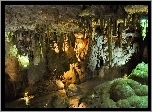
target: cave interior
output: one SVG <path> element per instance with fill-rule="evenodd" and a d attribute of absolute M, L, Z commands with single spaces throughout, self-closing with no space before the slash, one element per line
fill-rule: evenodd
<path fill-rule="evenodd" d="M 5 108 L 148 108 L 148 37 L 148 11 L 148 5 L 6 5 L 5 8 Z"/>

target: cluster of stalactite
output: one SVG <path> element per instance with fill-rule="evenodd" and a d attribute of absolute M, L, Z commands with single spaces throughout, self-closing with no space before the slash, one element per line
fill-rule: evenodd
<path fill-rule="evenodd" d="M 59 50 L 59 52 L 63 50 L 62 48 L 64 44 L 66 37 L 67 39 L 68 44 L 72 44 L 73 48 L 74 46 L 74 38 L 71 38 L 75 32 L 80 32 L 83 34 L 83 38 L 85 38 L 89 37 L 90 40 L 94 41 L 94 36 L 97 28 L 98 26 L 98 34 L 103 35 L 104 38 L 107 38 L 108 42 L 109 61 L 109 65 L 111 65 L 112 55 L 112 41 L 113 36 L 117 36 L 118 39 L 117 42 L 118 45 L 121 49 L 122 45 L 122 33 L 126 27 L 129 27 L 129 29 L 133 29 L 135 32 L 139 29 L 140 29 L 138 24 L 141 17 L 147 14 L 147 6 L 139 6 L 135 6 L 135 11 L 130 12 L 129 6 L 128 5 L 125 9 L 123 6 L 114 7 L 116 6 L 111 7 L 107 6 L 98 6 L 94 5 L 90 6 L 81 5 L 75 12 L 77 13 L 78 17 L 77 16 L 72 14 L 71 9 L 73 12 L 73 8 L 69 6 L 64 7 L 62 6 L 45 6 L 47 7 L 41 6 L 43 7 L 37 6 L 27 6 L 28 8 L 27 9 L 24 5 L 22 9 L 23 10 L 29 10 L 33 8 L 43 9 L 44 7 L 44 10 L 38 10 L 39 14 L 39 19 L 45 22 L 43 23 L 38 24 L 40 25 L 34 23 L 35 29 L 33 30 L 26 30 L 22 28 L 15 31 L 15 37 L 17 41 L 16 43 L 19 50 L 19 54 L 28 54 L 30 61 L 31 61 L 35 60 L 35 64 L 39 64 L 38 63 L 41 59 L 45 59 L 46 55 L 46 50 L 48 46 L 50 46 L 49 42 L 54 41 L 58 44 L 57 45 Z M 13 17 L 17 14 L 21 16 L 16 16 L 21 19 L 24 14 L 17 12 L 21 7 L 15 6 L 7 6 L 6 9 L 6 16 L 7 20 L 9 19 L 11 14 L 9 12 L 12 8 L 16 7 L 16 9 L 12 10 L 13 14 Z M 66 16 L 68 17 L 68 15 L 70 19 L 62 20 L 61 16 L 63 11 L 68 12 Z M 54 12 L 55 13 L 51 13 L 46 10 L 50 8 L 52 12 L 53 10 Z M 143 7 L 143 11 L 136 11 L 141 7 Z M 122 13 L 124 10 L 125 14 L 120 14 L 114 15 L 117 13 Z M 101 15 L 104 11 L 106 15 Z M 70 15 L 74 18 L 70 18 L 69 14 Z M 31 17 L 30 13 L 34 13 L 34 11 L 29 13 Z M 128 12 L 128 17 L 126 13 L 126 12 Z M 146 11 L 146 14 L 143 13 Z M 113 10 L 114 12 L 110 11 Z M 108 12 L 109 14 L 106 13 Z M 52 19 L 55 18 L 57 19 Z M 55 22 L 50 22 L 53 21 Z"/>
<path fill-rule="evenodd" d="M 64 51 L 63 45 L 65 48 L 64 42 L 65 44 L 65 40 L 67 40 L 68 45 L 74 47 L 75 47 L 75 38 L 73 32 L 71 33 L 66 33 L 50 32 L 45 25 L 41 26 L 37 25 L 38 26 L 34 29 L 36 30 L 26 30 L 23 28 L 14 32 L 11 32 L 14 34 L 7 38 L 12 38 L 13 44 L 15 44 L 18 50 L 18 54 L 23 55 L 28 55 L 30 62 L 36 61 L 37 60 L 39 62 L 38 60 L 47 58 L 46 57 L 46 51 L 50 46 L 53 42 L 57 43 L 59 51 Z"/>
<path fill-rule="evenodd" d="M 75 37 L 74 32 L 60 32 L 57 30 L 50 31 L 50 27 L 48 24 L 48 26 L 44 24 L 42 25 L 36 25 L 36 26 L 35 30 L 26 30 L 22 28 L 12 33 L 14 34 L 12 38 L 16 45 L 18 49 L 18 53 L 21 55 L 28 55 L 30 62 L 34 62 L 34 65 L 38 65 L 39 62 L 46 59 L 46 54 L 47 50 L 51 49 L 55 49 L 54 43 L 55 45 L 55 42 L 57 47 L 58 47 L 59 54 L 69 48 L 67 47 L 69 46 L 73 46 L 71 47 L 75 48 Z M 112 62 L 112 48 L 113 40 L 115 40 L 115 46 L 122 47 L 123 40 L 122 38 L 124 29 L 128 26 L 130 27 L 129 30 L 133 30 L 137 33 L 140 28 L 137 24 L 138 18 L 137 14 L 133 14 L 135 15 L 129 16 L 128 16 L 127 20 L 125 17 L 121 22 L 118 18 L 112 18 L 111 20 L 111 16 L 106 16 L 103 18 L 98 19 L 93 16 L 81 16 L 80 15 L 78 24 L 81 26 L 79 30 L 81 31 L 83 37 L 80 38 L 88 38 L 93 41 L 95 40 L 94 37 L 96 31 L 98 35 L 103 36 L 103 39 L 108 41 L 108 49 L 107 51 L 109 55 L 108 60 L 109 66 L 111 66 Z M 129 37 L 127 45 L 129 46 L 130 42 Z M 134 23 L 133 26 L 130 26 L 131 23 Z M 91 43 L 91 42 L 92 41 L 88 42 Z M 134 22 L 131 21 L 133 20 Z"/>
<path fill-rule="evenodd" d="M 34 30 L 29 30 L 22 28 L 14 32 L 13 38 L 14 38 L 16 44 L 18 49 L 18 53 L 21 55 L 28 55 L 30 61 L 35 63 L 36 66 L 39 63 L 42 58 L 43 61 L 46 57 L 46 53 L 48 48 L 52 46 L 53 47 L 54 47 L 53 43 L 56 43 L 58 48 L 59 52 L 65 51 L 66 46 L 70 46 L 75 47 L 75 42 L 74 31 L 69 32 L 69 31 L 62 32 L 62 30 L 59 30 L 59 28 L 51 30 L 51 26 L 49 24 L 45 24 L 41 25 L 37 24 Z M 116 40 L 115 44 L 116 43 L 121 49 L 122 47 L 122 41 L 123 35 L 122 35 L 126 28 L 128 27 L 129 30 L 133 30 L 133 32 L 137 33 L 140 31 L 139 20 L 143 15 L 133 14 L 128 15 L 128 17 L 123 17 L 121 20 L 117 17 L 112 18 L 111 16 L 105 16 L 101 18 L 97 18 L 92 14 L 88 14 L 90 15 L 80 15 L 77 23 L 79 27 L 79 31 L 83 34 L 83 39 L 88 38 L 93 41 L 94 41 L 94 36 L 97 31 L 98 35 L 103 36 L 103 39 L 107 39 L 108 43 L 108 48 L 109 58 L 109 66 L 111 66 L 112 62 L 112 44 L 115 37 Z M 68 22 L 64 29 L 69 26 Z M 62 22 L 57 23 L 61 25 Z M 130 41 L 128 41 L 128 46 L 130 43 Z"/>

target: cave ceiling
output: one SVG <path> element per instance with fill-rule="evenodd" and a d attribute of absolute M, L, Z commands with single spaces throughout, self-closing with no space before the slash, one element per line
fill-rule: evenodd
<path fill-rule="evenodd" d="M 78 26 L 79 18 L 86 17 L 91 17 L 102 18 L 108 15 L 109 17 L 109 15 L 112 17 L 121 17 L 126 16 L 127 12 L 125 11 L 124 6 L 120 5 L 75 5 L 6 5 L 5 8 L 5 31 L 14 31 L 24 27 L 25 29 L 29 29 L 31 30 L 35 28 L 37 24 L 49 26 L 49 29 L 53 31 L 57 30 L 61 32 L 68 32 L 75 31 L 79 30 L 79 24 Z"/>

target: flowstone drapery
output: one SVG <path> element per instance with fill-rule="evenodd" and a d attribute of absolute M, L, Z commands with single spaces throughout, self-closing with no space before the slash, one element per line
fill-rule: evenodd
<path fill-rule="evenodd" d="M 103 36 L 98 36 L 96 32 L 95 37 L 95 42 L 92 43 L 89 48 L 88 52 L 87 65 L 86 69 L 89 74 L 90 74 L 90 72 L 97 75 L 96 72 L 97 69 L 102 67 L 103 66 L 107 66 L 109 69 L 109 63 L 108 65 L 109 59 L 108 42 Z M 131 58 L 135 52 L 137 54 L 138 44 L 134 42 L 132 41 L 134 40 L 128 41 L 128 34 L 123 34 L 122 41 L 122 47 L 116 46 L 116 42 L 118 42 L 114 40 L 115 38 L 116 37 L 112 37 L 113 39 L 112 43 L 111 44 L 112 48 L 112 52 L 111 67 L 119 67 L 126 64 Z M 133 37 L 131 38 L 136 38 L 135 35 L 136 34 L 132 34 Z M 127 43 L 130 42 L 129 44 Z"/>

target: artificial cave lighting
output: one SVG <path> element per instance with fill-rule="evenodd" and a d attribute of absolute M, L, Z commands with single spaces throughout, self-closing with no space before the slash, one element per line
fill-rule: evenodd
<path fill-rule="evenodd" d="M 147 21 L 148 22 L 148 20 L 146 19 L 141 19 L 141 23 L 143 23 Z M 148 28 L 148 23 L 147 25 Z"/>
<path fill-rule="evenodd" d="M 24 97 L 27 97 L 28 96 L 28 92 L 25 92 Z"/>
<path fill-rule="evenodd" d="M 22 55 L 18 55 L 18 59 L 22 66 L 25 67 L 26 67 L 30 64 L 29 61 L 28 55 L 24 56 Z"/>
<path fill-rule="evenodd" d="M 21 98 L 21 100 L 25 100 L 25 104 L 28 105 L 30 104 L 30 99 L 34 98 L 34 96 L 33 95 L 29 96 L 28 97 L 28 92 L 25 92 L 24 97 L 25 98 Z"/>

